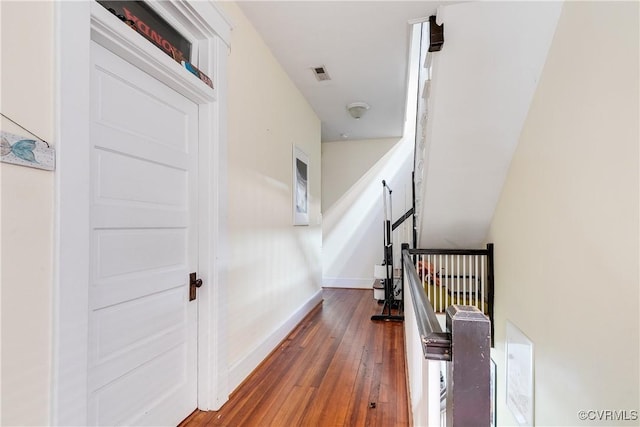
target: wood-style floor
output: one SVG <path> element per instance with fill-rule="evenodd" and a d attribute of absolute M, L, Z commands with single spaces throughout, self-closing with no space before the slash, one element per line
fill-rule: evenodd
<path fill-rule="evenodd" d="M 381 308 L 374 299 L 371 290 L 339 289 L 324 289 L 324 303 L 315 309 L 250 376 L 230 397 L 229 401 L 218 411 L 206 412 L 196 411 L 182 423 L 181 427 L 212 426 L 275 426 L 279 427 L 298 426 L 382 426 L 409 426 L 405 364 L 403 324 L 395 322 L 372 322 L 369 316 L 380 313 Z"/>

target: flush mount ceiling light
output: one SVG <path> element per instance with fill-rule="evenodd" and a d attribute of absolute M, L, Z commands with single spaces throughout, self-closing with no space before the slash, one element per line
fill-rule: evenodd
<path fill-rule="evenodd" d="M 355 102 L 350 104 L 346 107 L 350 115 L 355 119 L 360 119 L 370 107 L 369 105 L 363 102 Z"/>

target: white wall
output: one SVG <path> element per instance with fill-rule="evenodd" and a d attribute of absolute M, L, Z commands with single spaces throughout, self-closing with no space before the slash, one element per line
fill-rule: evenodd
<path fill-rule="evenodd" d="M 321 300 L 321 251 L 322 239 L 320 206 L 321 182 L 320 122 L 309 105 L 285 73 L 255 30 L 235 3 L 221 3 L 234 25 L 229 60 L 229 211 L 230 262 L 228 281 L 228 313 L 230 384 L 232 390 L 264 359 L 308 311 Z M 310 225 L 293 227 L 292 222 L 292 144 L 299 146 L 309 157 Z"/>
<path fill-rule="evenodd" d="M 578 410 L 639 410 L 639 404 L 639 221 L 639 3 L 565 2 L 542 76 L 527 117 L 491 227 L 489 240 L 495 243 L 496 292 L 495 297 L 495 322 L 496 344 L 494 356 L 498 369 L 498 424 L 512 426 L 515 422 L 505 404 L 505 324 L 509 319 L 534 342 L 535 376 L 535 424 L 540 426 L 575 425 L 637 425 L 638 421 L 581 422 L 577 417 Z"/>
<path fill-rule="evenodd" d="M 559 1 L 464 1 L 448 3 L 439 8 L 438 19 L 445 22 L 443 51 L 433 53 L 433 68 L 429 94 L 429 108 L 427 122 L 421 199 L 420 246 L 434 248 L 479 248 L 486 237 L 496 204 L 551 42 L 562 5 Z"/>
<path fill-rule="evenodd" d="M 0 425 L 48 425 L 50 390 L 52 252 L 54 173 L 46 171 L 0 163 L 0 221 L 1 331 L 2 345 L 1 356 Z M 0 5 L 1 51 L 1 111 L 53 145 L 54 128 L 53 123 L 53 2 L 11 2 L 1 1 Z M 29 136 L 23 129 L 2 118 L 1 129 L 12 133 Z"/>
<path fill-rule="evenodd" d="M 397 208 L 394 215 L 404 214 L 404 180 L 397 180 L 397 164 L 401 164 L 401 170 L 405 171 L 411 166 L 405 161 L 408 157 L 407 144 L 401 144 L 398 138 L 380 138 L 382 139 L 327 142 L 322 144 L 322 179 L 323 191 L 322 195 L 323 223 L 323 285 L 329 287 L 344 287 L 371 288 L 373 280 L 373 266 L 382 262 L 383 230 L 382 182 L 384 178 L 392 189 L 403 190 L 393 194 Z"/>
<path fill-rule="evenodd" d="M 323 285 L 327 287 L 341 287 L 372 288 L 374 265 L 383 262 L 383 203 L 382 180 L 385 180 L 392 190 L 393 212 L 393 222 L 411 207 L 411 177 L 413 146 L 410 137 L 395 143 L 382 157 L 378 157 L 387 146 L 392 144 L 393 140 L 350 141 L 323 143 L 323 185 L 330 187 L 325 193 L 323 217 Z M 360 173 L 358 180 L 352 171 L 345 171 L 352 166 Z M 399 254 L 400 247 L 399 243 L 394 250 Z"/>

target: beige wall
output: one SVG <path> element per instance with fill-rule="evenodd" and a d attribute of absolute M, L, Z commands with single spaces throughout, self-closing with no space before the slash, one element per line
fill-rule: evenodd
<path fill-rule="evenodd" d="M 321 290 L 321 223 L 320 206 L 321 184 L 320 121 L 249 22 L 235 3 L 223 3 L 223 8 L 234 24 L 229 61 L 229 228 L 230 254 L 228 304 L 229 356 L 231 388 L 263 359 L 254 357 L 266 349 L 261 344 L 275 333 L 291 316 Z M 294 143 L 309 155 L 310 225 L 294 227 L 292 223 L 292 148 Z"/>
<path fill-rule="evenodd" d="M 398 142 L 400 138 L 379 138 L 381 139 L 358 140 L 350 140 L 322 143 L 322 211 L 326 212 L 359 180 Z"/>
<path fill-rule="evenodd" d="M 514 420 L 505 405 L 505 324 L 509 319 L 535 343 L 535 425 L 599 425 L 595 422 L 580 422 L 577 416 L 579 410 L 639 410 L 639 246 L 639 38 L 638 3 L 584 2 L 566 2 L 564 7 L 539 85 L 529 112 L 492 224 L 489 240 L 495 243 L 496 265 L 495 323 L 496 345 L 494 357 L 498 366 L 498 423 L 512 426 Z M 610 421 L 606 425 L 637 425 L 637 422 Z"/>
<path fill-rule="evenodd" d="M 51 331 L 52 257 L 54 173 L 35 169 L 0 163 L 0 209 L 1 329 L 2 347 L 1 356 L 0 425 L 45 425 L 49 422 Z M 0 99 L 2 112 L 49 142 L 53 143 L 53 87 L 54 66 L 53 51 L 53 2 L 13 2 L 1 1 L 0 5 L 1 25 L 1 64 Z M 1 130 L 27 136 L 27 132 L 2 117 Z"/>

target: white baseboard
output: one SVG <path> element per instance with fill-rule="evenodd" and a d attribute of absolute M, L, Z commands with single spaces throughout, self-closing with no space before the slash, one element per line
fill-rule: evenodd
<path fill-rule="evenodd" d="M 322 302 L 322 290 L 318 290 L 312 297 L 297 310 L 284 323 L 274 330 L 272 334 L 268 336 L 248 353 L 244 358 L 230 366 L 229 373 L 229 390 L 235 390 L 255 369 L 293 330 L 312 309 Z"/>
<path fill-rule="evenodd" d="M 328 277 L 323 277 L 323 287 L 347 288 L 368 289 L 372 289 L 372 287 L 374 280 L 373 278 L 350 278 Z"/>

